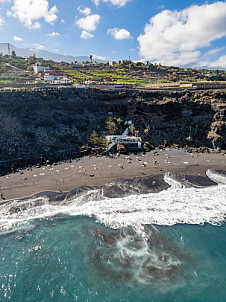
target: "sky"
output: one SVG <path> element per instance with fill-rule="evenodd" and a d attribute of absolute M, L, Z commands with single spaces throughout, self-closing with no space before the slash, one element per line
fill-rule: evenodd
<path fill-rule="evenodd" d="M 226 69 L 226 1 L 158 0 L 0 0 L 0 42 L 6 42 L 22 48 L 31 48 L 44 49 L 62 54 L 75 56 L 84 55 L 90 56 L 92 54 L 94 59 L 115 60 L 115 61 L 129 59 L 136 61 L 159 63 L 170 66 Z"/>

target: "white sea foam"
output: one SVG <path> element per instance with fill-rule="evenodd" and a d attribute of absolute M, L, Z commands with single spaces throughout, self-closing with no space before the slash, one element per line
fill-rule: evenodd
<path fill-rule="evenodd" d="M 22 201 L 15 200 L 0 207 L 0 230 L 9 229 L 25 223 L 35 219 L 50 217 L 62 214 L 74 216 L 85 216 L 94 217 L 99 221 L 114 229 L 130 226 L 136 227 L 141 229 L 141 225 L 154 224 L 159 225 L 190 224 L 197 224 L 201 225 L 205 223 L 216 225 L 224 223 L 226 215 L 226 177 L 212 171 L 208 170 L 207 175 L 214 180 L 219 182 L 218 186 L 213 186 L 201 188 L 184 188 L 177 182 L 171 179 L 167 175 L 166 180 L 172 186 L 168 189 L 157 193 L 153 193 L 138 195 L 133 195 L 122 198 L 107 198 L 103 199 L 101 190 L 91 190 L 84 196 L 72 199 L 69 203 L 65 204 L 57 205 L 50 204 L 48 197 L 40 197 Z"/>
<path fill-rule="evenodd" d="M 182 188 L 183 186 L 180 182 L 176 180 L 171 178 L 169 173 L 165 174 L 164 178 L 165 182 L 171 186 L 171 188 Z"/>
<path fill-rule="evenodd" d="M 147 284 L 152 287 L 159 286 L 164 290 L 170 277 L 175 276 L 180 269 L 183 263 L 178 254 L 167 248 L 166 243 L 162 237 L 156 236 L 156 231 L 149 229 L 145 229 L 146 238 L 144 239 L 136 232 L 132 232 L 128 229 L 123 229 L 121 232 L 114 245 L 109 246 L 111 250 L 110 254 L 105 253 L 103 259 L 107 260 L 107 270 L 111 269 L 113 274 L 117 272 L 121 278 L 130 279 L 133 283 L 136 282 Z"/>
<path fill-rule="evenodd" d="M 206 174 L 210 179 L 219 184 L 223 184 L 226 185 L 226 175 L 223 175 L 217 172 L 210 169 L 209 168 L 206 172 Z"/>
<path fill-rule="evenodd" d="M 101 201 L 97 201 L 86 204 L 82 210 L 83 214 L 90 216 L 95 216 L 102 222 L 110 227 L 117 228 L 128 226 L 136 226 L 148 224 L 166 225 L 183 224 L 202 224 L 206 223 L 215 224 L 219 224 L 224 223 L 226 211 L 226 186 L 212 186 L 214 187 L 198 188 L 189 188 L 185 189 L 177 188 L 172 188 L 160 192 L 156 194 L 137 195 L 116 199 L 110 199 Z"/>

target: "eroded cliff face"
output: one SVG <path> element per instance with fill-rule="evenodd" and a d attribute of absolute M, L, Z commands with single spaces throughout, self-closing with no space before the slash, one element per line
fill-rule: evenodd
<path fill-rule="evenodd" d="M 226 135 L 226 96 L 225 91 L 211 91 L 189 92 L 171 92 L 149 93 L 145 94 L 141 93 L 133 99 L 128 101 L 133 107 L 131 114 L 132 119 L 136 125 L 140 125 L 141 129 L 141 134 L 144 127 L 150 128 L 149 135 L 149 139 L 153 145 L 163 144 L 164 140 L 169 145 L 176 144 L 183 146 L 188 145 L 198 147 L 205 147 L 219 149 L 226 149 L 226 143 L 225 139 Z"/>
<path fill-rule="evenodd" d="M 66 89 L 61 91 L 0 93 L 0 171 L 4 171 L 21 165 L 41 162 L 47 159 L 56 160 L 79 156 L 80 147 L 87 143 L 90 132 L 94 129 L 101 131 L 103 123 L 108 117 L 110 112 L 124 120 L 132 120 L 144 140 L 155 146 L 167 143 L 168 145 L 177 144 L 181 146 L 189 145 L 199 147 L 226 149 L 226 95 L 225 91 L 148 92 L 131 90 L 105 91 L 97 89 Z M 149 132 L 145 135 L 143 130 L 148 128 Z"/>

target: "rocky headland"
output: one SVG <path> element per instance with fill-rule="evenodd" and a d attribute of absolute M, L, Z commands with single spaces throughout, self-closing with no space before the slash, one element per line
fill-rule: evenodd
<path fill-rule="evenodd" d="M 87 143 L 90 134 L 95 128 L 100 134 L 104 132 L 103 126 L 109 115 L 119 117 L 124 121 L 131 120 L 139 132 L 139 136 L 153 148 L 159 146 L 173 146 L 194 148 L 202 152 L 217 152 L 226 150 L 226 95 L 225 90 L 179 91 L 145 91 L 128 89 L 110 90 L 69 88 L 60 90 L 32 92 L 24 91 L 0 93 L 0 174 L 3 175 L 11 171 L 24 167 L 78 157 L 82 155 L 81 147 Z M 147 134 L 144 129 L 149 129 Z"/>

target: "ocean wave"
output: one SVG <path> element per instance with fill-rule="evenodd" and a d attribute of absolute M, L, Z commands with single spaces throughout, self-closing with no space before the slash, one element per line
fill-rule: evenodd
<path fill-rule="evenodd" d="M 149 288 L 158 289 L 160 286 L 162 291 L 166 291 L 177 288 L 183 287 L 183 280 L 180 278 L 183 273 L 184 268 L 188 266 L 191 260 L 189 253 L 185 252 L 180 246 L 169 239 L 169 237 L 162 235 L 153 225 L 143 228 L 142 233 L 146 237 L 140 236 L 139 232 L 131 228 L 124 228 L 117 232 L 100 228 L 92 231 L 95 238 L 100 244 L 99 248 L 92 246 L 89 257 L 91 262 L 100 274 L 109 275 L 113 278 L 124 282 L 148 284 Z M 191 274 L 191 270 L 185 270 L 187 274 Z"/>
<path fill-rule="evenodd" d="M 226 175 L 209 169 L 206 174 L 211 179 L 219 184 L 206 187 L 197 187 L 186 186 L 187 182 L 176 179 L 173 174 L 166 174 L 164 179 L 171 187 L 155 193 L 140 194 L 143 190 L 135 190 L 131 185 L 125 189 L 128 191 L 131 187 L 131 195 L 124 195 L 112 198 L 105 195 L 106 187 L 95 187 L 91 188 L 87 187 L 74 195 L 70 193 L 60 202 L 54 202 L 49 196 L 38 196 L 22 200 L 15 200 L 5 204 L 0 207 L 0 229 L 4 232 L 11 231 L 27 224 L 31 224 L 33 219 L 39 219 L 61 215 L 72 216 L 85 216 L 94 217 L 100 222 L 111 228 L 116 229 L 131 226 L 138 229 L 142 226 L 151 224 L 158 225 L 190 224 L 203 225 L 205 222 L 213 225 L 219 225 L 225 222 L 226 212 Z"/>

